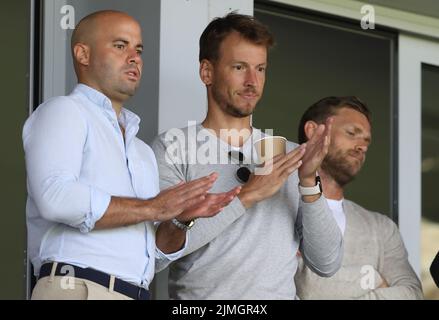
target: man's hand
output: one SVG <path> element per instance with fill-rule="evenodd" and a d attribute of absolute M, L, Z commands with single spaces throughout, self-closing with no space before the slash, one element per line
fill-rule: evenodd
<path fill-rule="evenodd" d="M 188 208 L 199 206 L 205 200 L 208 191 L 216 180 L 219 175 L 215 173 L 213 173 L 208 176 L 188 182 L 182 182 L 174 186 L 160 192 L 155 198 L 151 199 L 151 208 L 155 214 L 155 221 L 164 221 L 169 220 L 179 215 Z"/>
<path fill-rule="evenodd" d="M 106 229 L 136 224 L 146 221 L 164 221 L 169 220 L 177 216 L 187 209 L 194 206 L 198 205 L 205 200 L 207 192 L 212 186 L 218 176 L 215 172 L 210 175 L 187 183 L 182 182 L 174 186 L 159 193 L 156 197 L 147 200 L 112 196 L 110 203 L 102 218 L 97 221 L 95 225 L 95 229 Z"/>
<path fill-rule="evenodd" d="M 186 222 L 195 218 L 206 217 L 210 217 L 215 215 L 218 213 L 233 200 L 242 188 L 239 186 L 227 192 L 214 194 L 207 194 L 204 200 L 192 207 L 185 210 L 184 212 L 177 216 L 178 220 L 182 222 Z M 156 245 L 162 252 L 167 253 L 175 252 L 181 249 L 184 244 L 186 236 L 186 231 L 179 229 L 169 221 L 167 221 L 160 224 L 156 233 Z"/>
<path fill-rule="evenodd" d="M 330 137 L 332 126 L 333 118 L 328 118 L 325 124 L 320 124 L 315 130 L 313 135 L 307 142 L 306 151 L 302 158 L 303 164 L 298 170 L 298 173 L 301 186 L 310 187 L 315 185 L 315 179 L 317 170 L 321 165 L 321 164 L 328 152 L 330 141 Z"/>
<path fill-rule="evenodd" d="M 238 195 L 241 190 L 241 186 L 238 186 L 227 192 L 212 194 L 214 193 L 209 193 L 206 195 L 204 200 L 200 202 L 196 205 L 192 207 L 187 209 L 175 218 L 182 222 L 186 222 L 198 218 L 202 218 L 211 217 L 217 214 L 225 207 Z"/>
<path fill-rule="evenodd" d="M 264 164 L 261 174 L 252 174 L 249 179 L 249 180 L 242 188 L 241 192 L 238 196 L 245 208 L 251 208 L 255 203 L 270 197 L 278 191 L 286 181 L 290 175 L 302 165 L 302 158 L 305 153 L 307 148 L 307 144 L 303 144 L 285 155 L 279 155 Z"/>
<path fill-rule="evenodd" d="M 382 280 L 382 283 L 378 286 L 378 290 L 380 288 L 388 288 L 389 286 L 388 282 L 381 276 Z"/>

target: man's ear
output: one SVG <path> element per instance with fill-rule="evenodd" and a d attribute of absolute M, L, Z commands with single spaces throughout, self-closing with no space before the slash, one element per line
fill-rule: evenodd
<path fill-rule="evenodd" d="M 304 132 L 307 139 L 308 140 L 310 140 L 318 126 L 319 125 L 315 122 L 311 120 L 310 120 L 306 122 L 304 126 Z"/>
<path fill-rule="evenodd" d="M 75 43 L 73 50 L 74 60 L 79 64 L 84 66 L 88 66 L 89 65 L 90 55 L 90 50 L 89 46 L 81 43 L 77 43 L 76 45 Z"/>
<path fill-rule="evenodd" d="M 203 59 L 200 63 L 199 73 L 202 81 L 206 86 L 208 86 L 212 83 L 213 73 L 213 65 L 209 60 L 205 59 Z"/>

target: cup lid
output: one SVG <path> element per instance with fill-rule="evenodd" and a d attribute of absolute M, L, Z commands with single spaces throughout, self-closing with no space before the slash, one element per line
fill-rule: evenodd
<path fill-rule="evenodd" d="M 260 141 L 267 139 L 280 138 L 286 141 L 288 140 L 285 137 L 281 136 L 266 136 L 264 137 L 259 139 L 254 142 L 254 144 L 255 144 Z"/>

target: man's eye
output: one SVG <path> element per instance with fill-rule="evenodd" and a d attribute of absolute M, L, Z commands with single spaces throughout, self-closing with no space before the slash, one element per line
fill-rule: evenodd
<path fill-rule="evenodd" d="M 241 65 L 237 65 L 233 67 L 237 70 L 243 70 L 243 66 Z"/>
<path fill-rule="evenodd" d="M 260 72 L 265 72 L 266 71 L 266 67 L 259 67 L 258 70 Z"/>
<path fill-rule="evenodd" d="M 141 55 L 143 54 L 143 50 L 138 49 L 137 52 L 140 56 Z"/>
<path fill-rule="evenodd" d="M 118 49 L 124 49 L 124 45 L 122 44 L 117 44 L 114 46 Z"/>
<path fill-rule="evenodd" d="M 347 134 L 351 136 L 354 136 L 355 135 L 354 132 L 350 131 L 347 131 Z"/>

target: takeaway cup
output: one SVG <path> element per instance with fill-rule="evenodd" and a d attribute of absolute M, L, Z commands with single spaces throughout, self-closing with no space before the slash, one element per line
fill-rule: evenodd
<path fill-rule="evenodd" d="M 258 140 L 254 143 L 258 156 L 260 164 L 267 161 L 280 154 L 286 154 L 286 144 L 287 138 L 280 136 L 267 136 Z"/>

